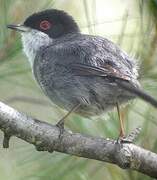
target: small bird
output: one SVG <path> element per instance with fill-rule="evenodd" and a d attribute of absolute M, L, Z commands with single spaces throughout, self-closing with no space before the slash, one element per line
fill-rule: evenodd
<path fill-rule="evenodd" d="M 115 44 L 109 40 L 103 37 L 84 34 L 81 33 L 79 28 L 72 16 L 61 10 L 49 9 L 44 11 L 32 14 L 21 25 L 8 25 L 7 27 L 20 32 L 22 36 L 23 49 L 28 58 L 33 72 L 36 79 L 43 91 L 50 99 L 54 103 L 60 107 L 69 111 L 67 115 L 61 119 L 57 125 L 63 129 L 64 127 L 64 120 L 71 112 L 75 112 L 85 117 L 89 117 L 99 115 L 117 106 L 118 112 L 119 112 L 119 105 L 123 104 L 136 97 L 138 97 L 148 102 L 157 108 L 157 101 L 141 89 L 138 79 L 138 69 L 135 60 L 130 57 Z M 122 120 L 119 113 L 120 123 L 120 136 L 124 137 L 124 129 Z"/>

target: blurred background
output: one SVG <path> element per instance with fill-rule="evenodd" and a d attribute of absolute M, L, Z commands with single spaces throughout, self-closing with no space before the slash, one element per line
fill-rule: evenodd
<path fill-rule="evenodd" d="M 66 112 L 52 104 L 42 92 L 34 80 L 29 64 L 25 55 L 23 54 L 20 39 L 20 35 L 6 28 L 6 24 L 11 23 L 22 23 L 26 17 L 35 12 L 50 8 L 62 9 L 71 14 L 75 19 L 79 25 L 83 33 L 85 33 L 103 36 L 115 42 L 131 56 L 135 58 L 139 65 L 140 81 L 143 87 L 148 93 L 157 98 L 157 0 L 76 0 L 26 0 L 0 0 L 0 100 L 24 113 L 42 120 L 55 124 Z M 12 138 L 10 142 L 10 149 L 4 149 L 0 148 L 0 179 L 9 180 L 73 180 L 104 180 L 139 180 L 141 179 L 148 180 L 152 179 L 139 173 L 128 170 L 123 170 L 114 165 L 102 162 L 76 157 L 55 152 L 52 154 L 45 152 L 37 152 L 33 146 L 28 144 L 17 138 Z M 142 126 L 142 131 L 136 143 L 145 148 L 157 153 L 157 110 L 148 104 L 138 99 L 131 102 L 126 106 L 122 108 L 122 112 L 125 119 L 125 127 L 127 133 L 139 126 Z M 118 137 L 119 126 L 117 112 L 113 111 L 105 114 L 106 115 L 93 119 L 87 119 L 74 115 L 70 116 L 66 124 L 66 128 L 76 132 L 96 136 L 114 138 Z M 2 142 L 2 134 L 0 131 L 0 142 Z"/>

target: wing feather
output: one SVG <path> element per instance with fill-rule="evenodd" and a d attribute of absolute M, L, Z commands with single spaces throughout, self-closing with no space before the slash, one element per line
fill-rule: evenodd
<path fill-rule="evenodd" d="M 102 67 L 98 67 L 85 64 L 78 63 L 74 63 L 72 64 L 71 65 L 71 66 L 73 73 L 79 76 L 95 76 L 110 77 L 117 78 L 129 81 L 130 79 L 131 81 L 130 77 L 120 73 L 117 69 L 114 68 L 110 65 L 105 65 Z"/>

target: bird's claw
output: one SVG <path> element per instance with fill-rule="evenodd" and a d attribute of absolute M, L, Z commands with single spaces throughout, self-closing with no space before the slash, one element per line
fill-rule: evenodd
<path fill-rule="evenodd" d="M 64 119 L 61 119 L 56 125 L 59 129 L 60 133 L 59 131 L 59 140 L 63 134 L 64 130 Z"/>
<path fill-rule="evenodd" d="M 118 140 L 117 138 L 116 143 L 120 144 L 123 143 L 133 143 L 136 139 L 140 133 L 141 132 L 141 128 L 139 127 L 137 128 L 131 132 L 128 136 L 124 137 L 118 137 Z"/>

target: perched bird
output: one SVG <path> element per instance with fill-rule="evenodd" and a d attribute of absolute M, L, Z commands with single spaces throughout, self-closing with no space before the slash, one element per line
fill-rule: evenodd
<path fill-rule="evenodd" d="M 64 119 L 73 111 L 83 116 L 87 117 L 99 115 L 117 106 L 119 111 L 119 104 L 125 103 L 130 100 L 138 96 L 144 100 L 157 107 L 157 101 L 141 89 L 139 83 L 136 62 L 117 46 L 117 45 L 105 38 L 97 36 L 82 34 L 77 24 L 72 17 L 62 10 L 50 9 L 41 12 L 35 13 L 26 19 L 23 24 L 17 25 L 8 25 L 8 28 L 10 28 L 20 32 L 22 36 L 23 49 L 29 60 L 32 70 L 37 81 L 44 92 L 51 100 L 54 103 L 60 107 L 65 109 L 70 112 L 57 124 L 62 129 L 64 125 Z M 120 117 L 121 127 L 120 136 L 124 136 L 124 130 L 122 121 Z"/>

